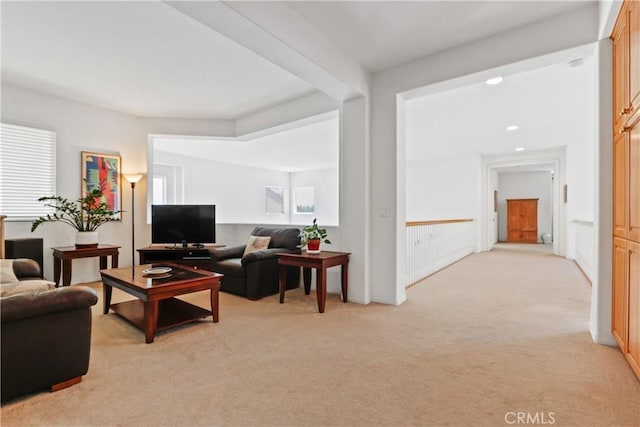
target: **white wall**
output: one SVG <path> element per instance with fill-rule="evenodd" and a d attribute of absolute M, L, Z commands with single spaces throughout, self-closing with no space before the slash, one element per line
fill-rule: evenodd
<path fill-rule="evenodd" d="M 154 150 L 154 162 L 182 166 L 184 181 L 183 179 L 184 204 L 216 204 L 216 223 L 221 224 L 225 223 L 276 224 L 289 224 L 289 218 L 288 199 L 289 173 L 263 168 L 257 168 L 213 161 L 209 159 L 180 155 Z M 266 212 L 266 186 L 285 187 L 285 212 L 280 214 Z"/>
<path fill-rule="evenodd" d="M 525 172 L 521 173 L 499 173 L 499 186 L 498 193 L 499 197 L 498 210 L 498 219 L 499 241 L 507 241 L 507 199 L 538 198 L 538 242 L 540 242 L 540 235 L 544 233 L 552 233 L 552 177 L 550 172 Z"/>
<path fill-rule="evenodd" d="M 479 156 L 470 156 L 461 158 L 445 159 L 438 159 L 415 162 L 408 162 L 406 166 L 406 221 L 426 221 L 433 220 L 478 218 L 480 208 L 480 174 L 481 160 Z"/>

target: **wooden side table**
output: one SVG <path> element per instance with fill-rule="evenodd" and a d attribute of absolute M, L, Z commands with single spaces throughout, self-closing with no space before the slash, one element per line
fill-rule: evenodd
<path fill-rule="evenodd" d="M 72 260 L 81 258 L 100 257 L 100 269 L 107 269 L 107 257 L 111 255 L 111 268 L 118 268 L 118 262 L 119 246 L 103 244 L 99 244 L 96 248 L 76 248 L 75 246 L 63 247 L 53 247 L 54 267 L 54 280 L 58 288 L 62 269 L 63 281 L 63 286 L 69 286 L 71 281 L 72 267 Z"/>
<path fill-rule="evenodd" d="M 323 251 L 318 254 L 308 254 L 305 252 L 298 254 L 278 254 L 278 259 L 280 278 L 279 288 L 280 294 L 280 303 L 284 303 L 284 298 L 286 286 L 286 266 L 294 266 L 303 267 L 303 276 L 306 296 L 310 294 L 311 276 L 311 269 L 316 268 L 316 289 L 318 309 L 319 313 L 324 313 L 325 309 L 326 293 L 326 269 L 330 267 L 341 265 L 341 274 L 342 296 L 344 303 L 348 302 L 348 265 L 350 253 Z"/>

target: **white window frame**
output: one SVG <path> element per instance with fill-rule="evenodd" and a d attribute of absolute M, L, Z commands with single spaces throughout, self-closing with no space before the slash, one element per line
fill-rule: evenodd
<path fill-rule="evenodd" d="M 56 196 L 56 133 L 52 131 L 4 123 L 0 123 L 0 214 L 7 216 L 6 221 L 31 221 L 41 216 L 52 213 L 52 209 L 44 206 L 38 199 L 44 196 Z"/>

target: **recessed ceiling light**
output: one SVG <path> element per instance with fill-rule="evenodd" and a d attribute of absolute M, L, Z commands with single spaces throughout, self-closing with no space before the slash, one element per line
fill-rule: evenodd
<path fill-rule="evenodd" d="M 519 151 L 524 151 L 524 148 L 522 147 L 517 147 L 519 148 L 515 148 L 515 151 L 521 152 Z"/>
<path fill-rule="evenodd" d="M 515 125 L 511 125 L 506 128 L 507 131 L 514 131 L 520 128 L 518 127 L 520 126 Z"/>
<path fill-rule="evenodd" d="M 486 84 L 489 85 L 495 85 L 499 84 L 503 81 L 503 77 L 498 76 L 498 77 L 491 78 L 487 80 L 486 79 Z"/>

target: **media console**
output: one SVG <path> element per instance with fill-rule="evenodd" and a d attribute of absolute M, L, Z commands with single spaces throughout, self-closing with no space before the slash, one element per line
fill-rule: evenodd
<path fill-rule="evenodd" d="M 213 244 L 198 248 L 190 247 L 184 248 L 179 246 L 175 247 L 155 246 L 150 246 L 136 250 L 139 252 L 140 265 L 166 262 L 173 262 L 179 264 L 206 270 L 211 270 L 211 255 L 209 250 L 218 247 L 223 247 L 226 245 L 218 244 Z"/>

